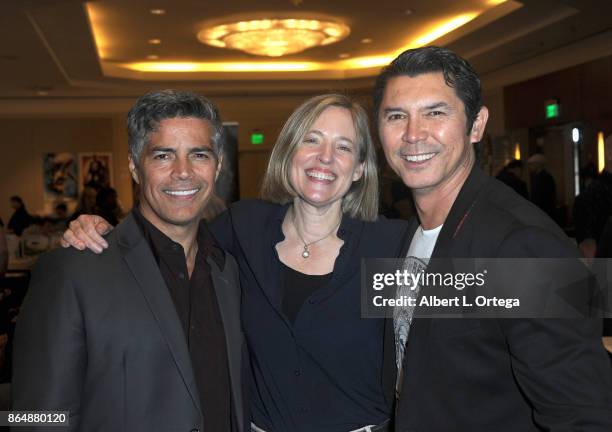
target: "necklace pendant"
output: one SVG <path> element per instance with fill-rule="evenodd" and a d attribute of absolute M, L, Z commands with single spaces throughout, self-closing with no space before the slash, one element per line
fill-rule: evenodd
<path fill-rule="evenodd" d="M 309 250 L 308 252 L 308 247 L 306 246 L 304 246 L 304 249 L 302 253 L 302 257 L 305 259 L 309 257 L 310 255 Z"/>

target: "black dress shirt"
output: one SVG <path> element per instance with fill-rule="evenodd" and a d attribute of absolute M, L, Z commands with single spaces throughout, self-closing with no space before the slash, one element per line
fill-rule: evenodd
<path fill-rule="evenodd" d="M 377 222 L 364 222 L 344 215 L 337 236 L 344 241 L 329 279 L 310 293 L 301 305 L 294 322 L 285 313 L 283 306 L 287 280 L 274 246 L 284 239 L 281 224 L 289 207 L 253 200 L 243 200 L 235 204 L 209 226 L 220 245 L 236 258 L 240 271 L 240 281 L 243 294 L 242 322 L 251 357 L 253 384 L 251 388 L 251 411 L 254 423 L 268 432 L 345 432 L 368 425 L 381 423 L 392 415 L 393 391 L 394 380 L 386 380 L 383 374 L 385 323 L 383 319 L 361 319 L 361 259 L 372 257 L 397 257 L 404 244 L 407 224 L 402 221 L 381 220 Z"/>
<path fill-rule="evenodd" d="M 225 257 L 223 252 L 216 244 L 204 224 L 200 225 L 197 236 L 198 250 L 191 279 L 188 274 L 187 264 L 183 247 L 169 238 L 146 219 L 138 210 L 134 210 L 135 218 L 139 224 L 158 264 L 160 271 L 169 290 L 186 336 L 203 413 L 204 431 L 226 432 L 231 430 L 231 408 L 228 363 L 224 331 L 219 309 L 210 273 L 210 267 L 206 260 L 208 256 L 223 270 Z"/>

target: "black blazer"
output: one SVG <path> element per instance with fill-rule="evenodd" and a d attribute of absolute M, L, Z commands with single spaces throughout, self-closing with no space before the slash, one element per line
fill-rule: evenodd
<path fill-rule="evenodd" d="M 150 249 L 133 217 L 129 215 L 108 237 L 109 248 L 101 255 L 69 249 L 58 249 L 42 256 L 33 272 L 31 284 L 16 328 L 13 383 L 13 410 L 65 410 L 70 412 L 70 431 L 175 431 L 179 432 L 202 431 L 201 408 L 185 336 L 170 295 Z M 248 431 L 242 379 L 246 351 L 240 325 L 240 292 L 236 261 L 228 253 L 223 270 L 218 268 L 213 259 L 208 259 L 225 331 L 231 383 L 234 431 Z"/>
<path fill-rule="evenodd" d="M 437 319 L 415 318 L 412 324 L 405 353 L 405 375 L 396 413 L 395 430 L 405 432 L 456 431 L 517 432 L 540 431 L 612 431 L 612 369 L 601 340 L 601 320 L 517 319 Z M 453 205 L 438 238 L 432 257 L 574 257 L 577 252 L 560 230 L 543 212 L 498 181 L 487 176 L 478 168 L 474 168 Z M 418 226 L 416 219 L 411 226 L 413 234 Z"/>

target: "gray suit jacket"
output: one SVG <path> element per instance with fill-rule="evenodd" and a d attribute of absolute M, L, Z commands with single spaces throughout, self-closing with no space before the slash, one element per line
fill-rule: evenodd
<path fill-rule="evenodd" d="M 185 336 L 168 290 L 148 245 L 131 214 L 108 236 L 109 248 L 101 255 L 69 249 L 58 249 L 42 256 L 33 272 L 29 292 L 23 304 L 16 331 L 14 357 L 13 410 L 70 410 L 70 430 L 89 431 L 202 431 L 201 410 L 206 411 L 200 404 Z M 227 254 L 224 269 L 218 268 L 213 260 L 209 262 L 225 331 L 232 394 L 233 430 L 243 432 L 247 426 L 244 399 L 243 382 L 246 354 L 240 323 L 240 294 L 237 266 L 232 256 Z"/>

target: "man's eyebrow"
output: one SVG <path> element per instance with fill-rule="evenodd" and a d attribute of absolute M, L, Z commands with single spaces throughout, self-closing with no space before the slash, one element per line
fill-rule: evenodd
<path fill-rule="evenodd" d="M 209 146 L 201 146 L 199 147 L 195 147 L 190 149 L 189 152 L 193 153 L 194 152 L 213 152 L 213 148 Z"/>
<path fill-rule="evenodd" d="M 402 108 L 398 107 L 388 107 L 390 108 L 386 108 L 382 111 L 386 114 L 393 112 L 404 112 L 404 110 Z"/>
<path fill-rule="evenodd" d="M 429 105 L 424 106 L 422 109 L 425 110 L 431 110 L 439 108 L 450 108 L 450 106 L 448 103 L 444 102 L 440 101 L 442 102 L 436 102 Z"/>
<path fill-rule="evenodd" d="M 176 149 L 168 147 L 154 146 L 156 147 L 150 147 L 149 150 L 151 152 L 166 152 L 175 153 L 176 151 Z"/>
<path fill-rule="evenodd" d="M 161 152 L 176 153 L 177 149 L 169 147 L 155 146 L 157 147 L 152 147 L 148 150 L 151 152 Z M 197 146 L 199 147 L 194 147 L 189 149 L 189 152 L 213 152 L 214 150 L 209 146 Z"/>

